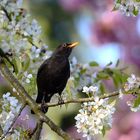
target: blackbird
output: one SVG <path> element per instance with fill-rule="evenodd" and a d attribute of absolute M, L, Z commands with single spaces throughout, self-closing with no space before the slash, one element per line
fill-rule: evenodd
<path fill-rule="evenodd" d="M 57 93 L 60 95 L 60 101 L 62 101 L 61 94 L 65 87 L 69 77 L 70 77 L 70 66 L 68 58 L 70 55 L 73 48 L 78 45 L 78 42 L 73 42 L 75 43 L 64 43 L 58 46 L 49 59 L 45 60 L 43 64 L 40 67 L 37 74 L 37 82 L 38 94 L 36 100 L 37 103 L 41 103 L 41 108 L 42 112 L 46 113 L 48 109 L 48 107 L 45 107 L 44 104 L 48 102 L 50 102 L 52 96 Z"/>

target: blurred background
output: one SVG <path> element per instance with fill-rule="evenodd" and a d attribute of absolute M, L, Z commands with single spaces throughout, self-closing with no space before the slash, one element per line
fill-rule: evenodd
<path fill-rule="evenodd" d="M 75 56 L 80 63 L 86 63 L 90 61 L 96 61 L 103 67 L 111 61 L 115 64 L 119 58 L 121 61 L 121 65 L 125 67 L 126 66 L 130 66 L 127 70 L 128 74 L 134 73 L 138 76 L 139 75 L 140 61 L 140 17 L 127 17 L 118 12 L 112 10 L 114 1 L 112 0 L 51 0 L 24 0 L 24 5 L 29 12 L 33 18 L 37 19 L 37 20 L 42 27 L 42 37 L 44 41 L 49 47 L 52 51 L 60 44 L 64 42 L 79 41 L 80 45 L 74 49 L 72 56 Z M 140 140 L 140 113 L 131 113 L 125 102 L 127 101 L 127 97 L 118 103 L 117 110 L 114 116 L 114 121 L 112 130 L 107 133 L 103 139 L 110 140 Z M 66 131 L 70 133 L 75 137 L 81 137 L 81 135 L 76 132 L 74 117 L 76 115 L 78 107 L 74 109 L 70 108 L 66 109 L 66 106 L 62 108 L 58 107 L 50 110 L 48 114 L 54 122 L 62 127 Z M 61 139 L 48 128 L 43 130 L 43 135 L 46 135 L 46 139 L 50 140 L 55 140 Z M 100 137 L 97 139 L 102 140 Z M 83 140 L 87 138 L 81 138 Z"/>

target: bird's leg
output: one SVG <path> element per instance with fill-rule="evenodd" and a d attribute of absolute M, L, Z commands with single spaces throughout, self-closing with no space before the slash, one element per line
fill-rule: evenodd
<path fill-rule="evenodd" d="M 58 103 L 58 105 L 59 103 L 61 108 L 61 104 L 65 103 L 64 102 L 64 101 L 62 97 L 60 92 L 59 94 Z"/>
<path fill-rule="evenodd" d="M 46 103 L 45 100 L 45 94 L 47 93 L 43 92 L 43 96 L 41 105 L 41 109 L 43 112 L 47 112 L 48 108 L 46 108 L 45 103 Z M 46 109 L 47 109 L 47 110 L 46 111 Z"/>

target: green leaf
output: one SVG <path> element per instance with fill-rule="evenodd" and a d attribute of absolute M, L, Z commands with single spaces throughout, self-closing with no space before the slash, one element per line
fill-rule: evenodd
<path fill-rule="evenodd" d="M 134 7 L 133 12 L 134 15 L 137 16 L 139 12 L 139 10 Z"/>
<path fill-rule="evenodd" d="M 121 2 L 121 0 L 118 0 L 115 2 L 120 4 Z"/>
<path fill-rule="evenodd" d="M 122 83 L 122 79 L 121 81 L 122 76 L 121 72 L 119 70 L 115 69 L 113 70 L 113 74 L 112 78 L 115 86 L 118 87 L 119 87 L 120 83 Z"/>
<path fill-rule="evenodd" d="M 22 69 L 22 65 L 20 59 L 18 57 L 14 57 L 12 61 L 12 62 L 14 65 L 15 69 L 15 73 L 18 74 Z"/>
<path fill-rule="evenodd" d="M 117 87 L 119 87 L 119 83 L 120 83 L 119 77 L 116 77 L 114 74 L 112 77 L 114 85 Z"/>
<path fill-rule="evenodd" d="M 107 73 L 103 72 L 100 72 L 97 74 L 97 78 L 102 79 L 109 79 L 109 75 Z"/>
<path fill-rule="evenodd" d="M 109 68 L 105 68 L 103 71 L 110 76 L 114 75 L 113 74 L 113 70 Z"/>
<path fill-rule="evenodd" d="M 138 107 L 140 104 L 140 95 L 137 95 L 139 96 L 135 99 L 134 104 L 133 108 L 134 107 Z"/>
<path fill-rule="evenodd" d="M 93 61 L 88 64 L 92 67 L 100 66 L 99 65 L 96 61 L 95 61 Z"/>
<path fill-rule="evenodd" d="M 104 137 L 106 132 L 106 131 L 104 126 L 103 125 L 102 134 Z"/>
<path fill-rule="evenodd" d="M 105 87 L 103 83 L 100 84 L 100 89 L 101 93 L 105 93 Z"/>
<path fill-rule="evenodd" d="M 23 71 L 26 71 L 30 65 L 30 58 L 28 54 L 26 54 L 26 59 L 23 63 L 22 66 L 23 64 Z"/>
<path fill-rule="evenodd" d="M 85 73 L 87 69 L 81 69 L 80 74 L 84 74 Z"/>
<path fill-rule="evenodd" d="M 116 100 L 113 100 L 110 104 L 111 106 L 115 106 L 116 102 Z"/>
<path fill-rule="evenodd" d="M 69 80 L 67 84 L 65 89 L 67 94 L 68 94 L 69 98 L 72 98 L 71 88 L 69 87 L 73 86 L 73 85 L 72 81 Z"/>
<path fill-rule="evenodd" d="M 116 69 L 114 69 L 113 72 L 113 76 L 112 76 L 115 86 L 117 87 L 122 84 L 126 82 L 127 78 L 126 74 L 122 73 L 120 70 Z"/>
<path fill-rule="evenodd" d="M 126 83 L 127 80 L 129 76 L 127 74 L 123 73 L 122 78 L 121 76 L 122 84 L 125 83 Z"/>

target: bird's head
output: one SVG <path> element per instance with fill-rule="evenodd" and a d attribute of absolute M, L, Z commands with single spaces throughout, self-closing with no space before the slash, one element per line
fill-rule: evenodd
<path fill-rule="evenodd" d="M 59 55 L 69 57 L 69 55 L 70 55 L 73 48 L 75 47 L 80 43 L 76 42 L 72 42 L 74 43 L 64 43 L 58 46 L 54 53 L 54 55 Z"/>

